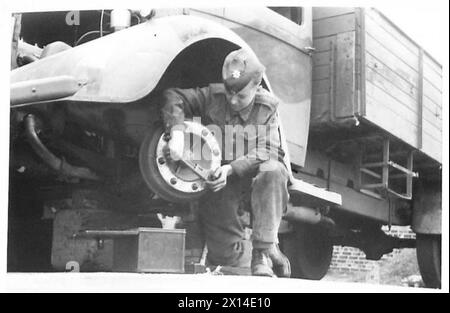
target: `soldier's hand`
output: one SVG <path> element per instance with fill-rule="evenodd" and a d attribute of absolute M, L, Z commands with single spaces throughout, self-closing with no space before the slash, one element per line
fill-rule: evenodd
<path fill-rule="evenodd" d="M 169 160 L 178 161 L 182 159 L 184 152 L 184 132 L 180 130 L 174 130 L 171 134 L 171 138 L 168 143 L 164 148 L 164 151 L 163 151 L 165 158 Z"/>
<path fill-rule="evenodd" d="M 232 174 L 232 169 L 231 165 L 227 164 L 220 167 L 214 172 L 211 176 L 213 179 L 206 181 L 206 186 L 214 192 L 216 192 L 222 189 L 226 186 L 227 182 L 227 178 Z"/>

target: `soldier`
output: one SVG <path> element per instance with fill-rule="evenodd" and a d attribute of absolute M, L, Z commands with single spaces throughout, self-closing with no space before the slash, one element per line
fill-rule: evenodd
<path fill-rule="evenodd" d="M 290 265 L 287 257 L 282 254 L 278 246 L 278 229 L 288 201 L 287 187 L 289 176 L 286 166 L 283 162 L 284 153 L 280 142 L 277 110 L 278 100 L 271 94 L 260 86 L 265 68 L 253 54 L 244 49 L 231 52 L 225 59 L 222 72 L 223 83 L 210 85 L 204 88 L 184 89 L 172 88 L 164 91 L 162 113 L 166 129 L 171 135 L 167 148 L 173 158 L 181 158 L 184 148 L 184 133 L 177 126 L 182 125 L 185 118 L 200 117 L 203 125 L 215 124 L 225 133 L 230 124 L 236 132 L 233 136 L 222 135 L 223 164 L 215 173 L 215 180 L 205 182 L 212 191 L 200 200 L 200 221 L 204 231 L 208 248 L 208 262 L 213 265 L 222 265 L 243 267 L 251 265 L 252 275 L 290 277 Z M 245 232 L 243 220 L 243 204 L 250 199 L 252 222 L 252 254 L 249 242 L 245 240 Z M 245 139 L 247 145 L 243 151 L 231 148 L 239 137 Z M 243 133 L 244 126 L 247 131 L 249 126 L 254 126 L 258 131 Z"/>

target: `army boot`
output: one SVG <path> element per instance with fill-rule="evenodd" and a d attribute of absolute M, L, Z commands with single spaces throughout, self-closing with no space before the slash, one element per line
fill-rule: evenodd
<path fill-rule="evenodd" d="M 269 250 L 267 249 L 256 249 L 254 248 L 252 252 L 251 269 L 252 275 L 255 276 L 260 276 L 275 277 L 274 273 L 272 269 L 272 261 L 269 255 Z"/>
<path fill-rule="evenodd" d="M 278 244 L 274 244 L 271 248 L 268 249 L 268 254 L 272 262 L 273 266 L 273 271 L 277 276 L 278 277 L 284 277 L 289 278 L 291 275 L 291 269 L 289 260 L 280 250 L 278 246 Z"/>

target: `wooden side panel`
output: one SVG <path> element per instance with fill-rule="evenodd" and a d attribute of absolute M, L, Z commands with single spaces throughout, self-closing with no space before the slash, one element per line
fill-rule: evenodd
<path fill-rule="evenodd" d="M 425 80 L 427 81 L 440 91 L 442 90 L 442 68 L 435 63 L 427 54 L 424 54 L 424 63 L 423 67 L 424 75 Z"/>
<path fill-rule="evenodd" d="M 313 44 L 316 49 L 313 59 L 313 75 L 311 121 L 312 127 L 320 129 L 329 125 L 336 126 L 347 117 L 358 114 L 376 126 L 388 132 L 435 159 L 441 162 L 442 130 L 442 68 L 410 38 L 379 12 L 373 9 L 364 9 L 361 18 L 358 9 L 342 8 L 313 8 Z"/>
<path fill-rule="evenodd" d="M 442 86 L 442 67 L 425 53 L 423 55 L 423 97 L 422 102 L 423 106 L 422 125 L 422 151 L 429 155 L 440 162 L 442 162 Z"/>
<path fill-rule="evenodd" d="M 323 123 L 328 123 L 331 119 L 331 100 L 330 96 L 332 80 L 331 75 L 333 75 L 333 53 L 332 53 L 336 40 L 336 35 L 331 35 L 331 36 L 315 39 L 313 44 L 316 50 L 313 55 L 312 86 L 311 115 L 311 123 L 312 127 L 320 126 Z"/>
<path fill-rule="evenodd" d="M 423 90 L 424 96 L 428 98 L 435 104 L 440 108 L 442 108 L 442 91 L 432 84 L 425 78 L 423 82 Z M 425 74 L 425 70 L 424 68 L 424 72 Z"/>
<path fill-rule="evenodd" d="M 335 107 L 335 117 L 340 118 L 351 117 L 359 111 L 355 107 L 355 38 L 355 31 L 344 33 L 336 35 L 336 46 L 335 69 L 336 67 L 335 76 L 335 99 L 334 103 Z"/>
<path fill-rule="evenodd" d="M 442 130 L 442 108 L 431 100 L 428 97 L 424 96 L 423 103 L 424 108 L 423 113 L 424 120 L 428 121 L 429 122 L 439 129 Z"/>
<path fill-rule="evenodd" d="M 319 127 L 325 124 L 333 123 L 337 118 L 353 115 L 354 111 L 355 77 L 355 8 L 346 8 L 322 7 L 320 8 L 313 8 L 313 45 L 316 50 L 313 56 L 313 81 L 311 115 L 311 125 L 314 127 Z"/>
<path fill-rule="evenodd" d="M 378 12 L 368 9 L 370 10 L 366 10 L 365 26 L 366 32 L 370 34 L 373 38 L 382 44 L 396 55 L 401 58 L 402 61 L 414 69 L 418 71 L 419 53 L 419 49 L 416 45 L 380 16 Z"/>
<path fill-rule="evenodd" d="M 340 33 L 347 32 L 355 30 L 355 17 L 353 12 L 347 14 L 334 16 L 330 16 L 330 17 L 317 20 L 313 20 L 313 37 L 316 38 L 324 37 Z M 313 15 L 314 18 L 314 12 Z"/>
<path fill-rule="evenodd" d="M 417 118 L 417 113 L 412 112 L 388 92 L 370 81 L 366 79 L 366 118 L 373 123 L 378 126 L 396 136 L 412 146 L 417 147 L 420 129 L 417 120 L 415 122 L 413 118 Z"/>
<path fill-rule="evenodd" d="M 412 87 L 408 90 L 410 91 L 406 93 L 402 87 L 407 87 L 397 81 L 395 76 L 390 77 L 389 74 L 391 70 L 389 69 L 383 68 L 383 66 L 376 66 L 376 62 L 374 67 L 367 66 L 366 73 L 366 79 L 368 83 L 371 83 L 382 89 L 391 96 L 398 101 L 398 107 L 395 107 L 401 112 L 407 109 L 411 114 L 407 116 L 413 124 L 419 125 L 419 111 L 417 99 L 418 99 L 417 90 Z"/>
<path fill-rule="evenodd" d="M 313 19 L 316 20 L 344 15 L 351 14 L 355 12 L 355 8 L 351 7 L 321 7 L 319 8 L 313 8 Z"/>
<path fill-rule="evenodd" d="M 396 136 L 414 147 L 420 147 L 421 117 L 419 99 L 419 49 L 393 27 L 376 11 L 367 8 L 365 12 L 365 67 L 366 75 L 365 79 L 366 95 L 366 118 L 376 125 Z"/>
<path fill-rule="evenodd" d="M 383 64 L 387 66 L 399 75 L 399 76 L 412 85 L 417 88 L 419 79 L 418 66 L 418 60 L 415 67 L 412 67 L 413 64 L 409 64 L 405 63 L 401 55 L 391 50 L 388 42 L 381 42 L 374 38 L 371 34 L 366 32 L 366 48 L 366 59 L 368 55 L 374 57 L 380 60 Z"/>
<path fill-rule="evenodd" d="M 335 37 L 331 38 L 329 38 L 330 40 L 327 50 L 316 51 L 313 56 L 313 61 L 314 67 L 322 66 L 324 65 L 330 67 L 331 49 L 334 44 L 335 38 Z M 317 79 L 317 78 L 313 76 L 313 79 Z M 329 78 L 329 76 L 326 77 Z"/>
<path fill-rule="evenodd" d="M 377 11 L 368 8 L 365 12 L 365 51 L 363 52 L 365 57 L 366 119 L 435 159 L 441 161 L 440 151 L 442 143 L 442 82 L 441 67 L 399 29 Z"/>
<path fill-rule="evenodd" d="M 384 59 L 381 57 L 376 57 L 369 53 L 366 53 L 366 63 L 367 79 L 372 80 L 378 79 L 382 85 L 384 83 L 395 86 L 392 89 L 394 93 L 400 94 L 399 98 L 404 98 L 404 104 L 412 104 L 410 107 L 413 112 L 416 108 L 416 102 L 418 98 L 418 88 L 413 84 L 409 81 L 404 79 L 400 74 L 392 69 L 392 68 L 378 59 Z"/>

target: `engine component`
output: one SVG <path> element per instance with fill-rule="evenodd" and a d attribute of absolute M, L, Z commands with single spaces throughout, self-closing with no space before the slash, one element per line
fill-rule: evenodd
<path fill-rule="evenodd" d="M 60 159 L 50 152 L 40 140 L 36 132 L 36 122 L 35 118 L 31 113 L 24 118 L 25 128 L 25 133 L 28 140 L 33 149 L 36 153 L 48 166 L 66 176 L 71 177 L 93 180 L 99 180 L 99 177 L 89 169 L 87 168 L 73 166 L 63 159 Z"/>
<path fill-rule="evenodd" d="M 318 224 L 319 225 L 329 228 L 335 228 L 335 222 L 330 218 L 325 216 L 318 211 L 311 208 L 299 206 L 293 206 L 289 203 L 284 219 L 294 222 L 301 222 L 314 225 Z"/>

